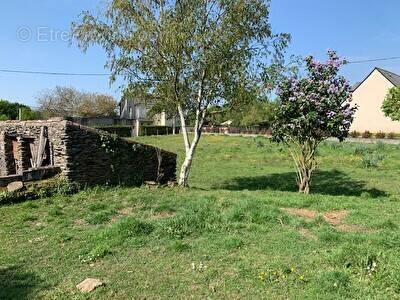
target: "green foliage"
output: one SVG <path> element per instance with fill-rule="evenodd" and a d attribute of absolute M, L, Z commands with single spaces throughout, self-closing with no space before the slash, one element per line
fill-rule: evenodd
<path fill-rule="evenodd" d="M 318 290 L 322 290 L 328 292 L 338 293 L 342 293 L 346 291 L 349 287 L 350 283 L 350 278 L 348 274 L 344 272 L 338 271 L 333 271 L 331 272 L 327 272 L 322 274 L 319 279 L 318 284 L 316 287 L 318 287 Z"/>
<path fill-rule="evenodd" d="M 189 244 L 184 242 L 181 240 L 173 240 L 169 247 L 170 249 L 171 250 L 175 252 L 184 252 L 189 250 L 190 249 L 190 245 Z"/>
<path fill-rule="evenodd" d="M 384 160 L 385 156 L 375 151 L 364 151 L 366 152 L 362 153 L 362 163 L 365 168 L 374 168 L 378 167 L 383 160 Z"/>
<path fill-rule="evenodd" d="M 132 135 L 132 126 L 95 126 L 96 129 L 105 131 L 111 134 L 117 135 L 121 137 L 131 137 Z"/>
<path fill-rule="evenodd" d="M 53 207 L 53 208 L 49 210 L 48 215 L 52 217 L 58 217 L 63 215 L 62 208 L 60 206 L 57 206 Z"/>
<path fill-rule="evenodd" d="M 381 131 L 377 133 L 376 133 L 375 137 L 378 139 L 384 139 L 386 137 L 386 133 L 385 133 Z"/>
<path fill-rule="evenodd" d="M 372 138 L 372 133 L 369 131 L 367 130 L 362 133 L 362 138 Z"/>
<path fill-rule="evenodd" d="M 145 136 L 154 135 L 163 135 L 172 134 L 173 130 L 173 128 L 168 126 L 152 126 L 146 125 L 141 127 L 141 132 L 140 134 Z M 179 133 L 180 128 L 176 128 L 176 133 Z"/>
<path fill-rule="evenodd" d="M 101 212 L 97 212 L 87 217 L 86 220 L 89 224 L 95 225 L 102 224 L 109 221 L 111 218 L 115 213 L 114 211 L 99 211 Z"/>
<path fill-rule="evenodd" d="M 0 120 L 4 121 L 5 120 L 17 120 L 19 117 L 20 110 L 21 108 L 22 116 L 22 120 L 28 120 L 37 119 L 39 116 L 37 112 L 31 110 L 31 108 L 23 104 L 17 103 L 12 103 L 6 100 L 1 100 L 0 98 Z"/>
<path fill-rule="evenodd" d="M 350 133 L 349 131 L 349 136 L 353 138 L 357 138 L 361 136 L 360 132 L 356 131 L 351 131 Z"/>
<path fill-rule="evenodd" d="M 22 201 L 31 200 L 50 197 L 56 195 L 71 195 L 75 193 L 80 190 L 80 186 L 74 183 L 70 183 L 59 177 L 49 179 L 40 181 L 31 182 L 26 184 L 26 189 L 22 191 L 10 192 L 4 191 L 0 192 L 0 205 L 3 204 L 17 203 Z"/>
<path fill-rule="evenodd" d="M 154 227 L 151 223 L 142 221 L 131 217 L 129 217 L 121 220 L 116 223 L 111 230 L 110 233 L 114 233 L 120 237 L 121 238 L 127 238 L 137 236 L 145 236 L 150 234 L 154 231 Z"/>
<path fill-rule="evenodd" d="M 389 91 L 382 105 L 382 110 L 386 116 L 390 118 L 394 121 L 400 121 L 400 88 L 398 87 L 394 87 L 389 90 Z"/>
<path fill-rule="evenodd" d="M 21 120 L 37 120 L 42 118 L 42 116 L 40 112 L 35 110 L 31 110 L 30 108 L 22 108 L 21 111 Z"/>
<path fill-rule="evenodd" d="M 255 100 L 250 103 L 241 109 L 233 109 L 229 114 L 229 120 L 232 120 L 234 126 L 249 127 L 247 126 L 261 125 L 267 127 L 271 127 L 275 116 L 275 110 L 278 104 L 277 102 L 267 101 Z"/>
<path fill-rule="evenodd" d="M 84 256 L 80 256 L 80 261 L 83 263 L 90 263 L 98 260 L 102 258 L 111 253 L 108 246 L 103 244 L 101 244 L 94 247 L 88 254 Z"/>

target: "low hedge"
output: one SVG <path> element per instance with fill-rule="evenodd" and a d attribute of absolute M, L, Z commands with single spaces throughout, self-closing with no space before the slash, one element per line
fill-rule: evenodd
<path fill-rule="evenodd" d="M 123 126 L 119 125 L 121 126 L 96 126 L 93 128 L 100 130 L 105 131 L 112 134 L 115 134 L 121 137 L 131 137 L 132 135 L 132 127 L 130 126 Z"/>
<path fill-rule="evenodd" d="M 152 135 L 165 135 L 172 134 L 173 132 L 173 128 L 168 126 L 142 126 L 141 129 L 141 135 L 147 136 Z M 179 128 L 176 127 L 175 130 L 175 134 L 179 133 Z"/>
<path fill-rule="evenodd" d="M 356 138 L 362 137 L 363 138 L 367 138 L 386 139 L 384 138 L 391 139 L 395 139 L 399 138 L 400 135 L 393 132 L 386 133 L 382 131 L 377 132 L 374 134 L 369 131 L 364 131 L 366 132 L 361 133 L 357 131 L 352 131 L 350 132 L 349 133 L 349 137 Z"/>

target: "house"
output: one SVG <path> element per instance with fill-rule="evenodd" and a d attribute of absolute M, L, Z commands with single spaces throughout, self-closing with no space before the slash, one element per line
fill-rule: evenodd
<path fill-rule="evenodd" d="M 156 114 L 150 118 L 148 114 L 152 106 L 151 104 L 145 104 L 141 102 L 137 101 L 133 99 L 122 99 L 119 104 L 119 119 L 138 121 L 142 124 L 158 126 L 173 126 L 173 119 L 169 119 L 166 113 L 164 112 Z"/>
<path fill-rule="evenodd" d="M 11 182 L 18 181 L 29 181 L 58 173 L 68 181 L 88 186 L 107 184 L 140 184 L 146 181 L 166 182 L 175 180 L 176 166 L 176 154 L 153 147 L 113 136 L 105 132 L 60 119 L 53 119 L 42 121 L 8 121 L 0 122 L 0 186 L 4 186 Z"/>
<path fill-rule="evenodd" d="M 134 128 L 134 135 L 137 136 L 141 134 L 141 125 L 166 126 L 175 128 L 176 124 L 176 119 L 174 118 L 169 119 L 166 113 L 162 112 L 149 117 L 149 112 L 152 106 L 151 104 L 145 104 L 141 102 L 131 99 L 125 98 L 120 101 L 119 106 L 119 116 L 120 120 L 124 120 L 126 122 L 131 123 Z"/>
<path fill-rule="evenodd" d="M 382 131 L 383 132 L 393 132 L 400 133 L 400 122 L 393 121 L 389 118 L 385 116 L 381 108 L 384 100 L 388 92 L 391 88 L 400 86 L 400 75 L 376 67 L 364 80 L 352 87 L 353 103 L 358 104 L 358 109 L 355 115 L 353 123 L 350 130 L 353 131 L 363 132 L 367 130 L 374 133 Z"/>
<path fill-rule="evenodd" d="M 102 127 L 125 126 L 130 126 L 132 129 L 132 135 L 136 136 L 141 134 L 141 128 L 143 125 L 158 126 L 166 126 L 175 128 L 179 123 L 176 118 L 168 118 L 166 113 L 162 112 L 149 117 L 149 112 L 151 108 L 151 104 L 145 104 L 136 100 L 124 98 L 118 103 L 118 112 L 117 116 L 81 117 L 68 117 L 67 120 L 68 120 L 81 125 L 91 127 Z"/>

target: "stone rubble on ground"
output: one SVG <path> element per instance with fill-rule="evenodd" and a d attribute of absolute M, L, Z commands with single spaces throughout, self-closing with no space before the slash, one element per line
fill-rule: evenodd
<path fill-rule="evenodd" d="M 98 279 L 92 278 L 86 278 L 85 280 L 80 283 L 76 286 L 81 292 L 86 292 L 84 293 L 90 292 L 94 290 L 99 287 L 104 285 L 105 284 Z"/>
<path fill-rule="evenodd" d="M 24 185 L 22 181 L 15 181 L 17 182 L 13 182 L 7 185 L 7 188 L 8 192 L 15 192 L 23 189 L 24 187 Z"/>

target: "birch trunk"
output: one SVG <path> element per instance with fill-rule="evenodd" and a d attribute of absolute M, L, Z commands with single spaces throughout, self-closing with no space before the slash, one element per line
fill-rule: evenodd
<path fill-rule="evenodd" d="M 186 153 L 184 161 L 181 167 L 181 169 L 178 184 L 183 187 L 188 187 L 188 180 L 192 164 L 194 154 L 198 144 L 198 138 L 197 140 L 193 140 L 193 142 L 188 152 Z"/>
<path fill-rule="evenodd" d="M 180 117 L 181 123 L 181 128 L 184 141 L 185 149 L 185 158 L 181 168 L 178 184 L 183 187 L 188 187 L 188 180 L 194 155 L 199 141 L 201 136 L 204 120 L 206 113 L 207 105 L 202 106 L 204 83 L 206 73 L 203 69 L 200 85 L 197 96 L 197 102 L 196 115 L 194 129 L 194 139 L 190 142 L 185 119 L 185 114 L 181 105 L 178 103 L 178 112 Z"/>
<path fill-rule="evenodd" d="M 178 182 L 179 186 L 188 187 L 188 180 L 192 164 L 193 158 L 199 142 L 201 135 L 201 130 L 204 117 L 202 116 L 200 117 L 200 112 L 196 113 L 196 122 L 195 127 L 194 138 L 190 144 L 187 128 L 185 122 L 183 111 L 180 107 L 178 109 L 181 119 L 181 128 L 185 146 L 185 158 L 181 168 L 180 174 Z M 197 120 L 197 116 L 198 116 L 202 119 Z"/>

